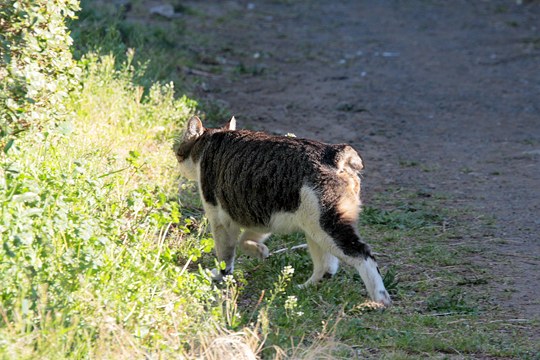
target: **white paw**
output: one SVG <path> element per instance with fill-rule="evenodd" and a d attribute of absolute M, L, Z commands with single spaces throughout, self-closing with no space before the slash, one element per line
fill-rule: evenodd
<path fill-rule="evenodd" d="M 261 243 L 250 240 L 246 240 L 243 244 L 242 249 L 247 255 L 256 258 L 263 260 L 269 256 L 269 251 L 266 245 L 265 245 Z"/>
<path fill-rule="evenodd" d="M 219 269 L 212 269 L 211 274 L 212 272 L 212 280 L 218 282 L 222 281 L 223 279 L 223 275 Z"/>
<path fill-rule="evenodd" d="M 266 259 L 269 255 L 269 250 L 266 245 L 262 244 L 259 243 L 257 247 L 258 249 L 258 256 L 261 260 Z"/>
<path fill-rule="evenodd" d="M 315 285 L 320 282 L 323 277 L 324 274 L 315 274 L 317 275 L 313 275 L 303 284 L 297 286 L 302 289 L 307 287 Z"/>
<path fill-rule="evenodd" d="M 382 290 L 377 291 L 371 296 L 373 301 L 377 302 L 385 307 L 387 307 L 391 306 L 392 302 L 390 296 L 386 290 L 382 288 Z"/>
<path fill-rule="evenodd" d="M 308 281 L 305 282 L 305 283 L 297 285 L 298 288 L 300 289 L 304 289 L 310 286 L 313 286 L 314 284 L 314 283 L 308 280 Z"/>

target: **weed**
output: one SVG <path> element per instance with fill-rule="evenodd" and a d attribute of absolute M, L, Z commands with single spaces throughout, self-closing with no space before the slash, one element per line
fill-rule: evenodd
<path fill-rule="evenodd" d="M 397 272 L 395 268 L 396 267 L 391 267 L 391 268 L 387 270 L 383 277 L 383 282 L 389 294 L 394 295 L 396 295 L 398 292 L 399 279 L 397 277 Z"/>
<path fill-rule="evenodd" d="M 240 63 L 239 65 L 235 67 L 235 73 L 242 75 L 246 75 L 257 76 L 262 75 L 266 71 L 266 67 L 264 65 L 256 64 L 258 65 L 248 66 L 243 63 Z"/>
<path fill-rule="evenodd" d="M 421 164 L 417 161 L 411 160 L 403 160 L 403 159 L 399 161 L 400 166 L 405 167 L 416 167 L 420 165 Z"/>

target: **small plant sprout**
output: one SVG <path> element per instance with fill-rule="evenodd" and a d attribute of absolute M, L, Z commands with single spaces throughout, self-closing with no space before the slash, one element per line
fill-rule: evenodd
<path fill-rule="evenodd" d="M 226 323 L 230 329 L 235 329 L 240 325 L 241 321 L 241 315 L 238 310 L 238 304 L 239 290 L 236 281 L 232 275 L 227 275 L 223 277 L 223 281 L 226 287 L 224 290 L 224 300 L 223 309 L 225 317 Z"/>

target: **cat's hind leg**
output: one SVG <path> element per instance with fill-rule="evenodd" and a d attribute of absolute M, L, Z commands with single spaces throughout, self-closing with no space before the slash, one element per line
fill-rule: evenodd
<path fill-rule="evenodd" d="M 311 239 L 318 247 L 310 245 L 310 251 L 313 257 L 314 265 L 314 272 L 308 283 L 318 280 L 324 275 L 324 261 L 321 254 L 329 253 L 343 262 L 356 268 L 362 279 L 372 300 L 385 306 L 389 306 L 391 302 L 390 296 L 386 290 L 380 273 L 369 246 L 360 239 L 356 228 L 356 224 L 358 212 L 359 200 L 355 198 L 349 202 L 343 201 L 336 205 L 330 201 L 331 197 L 326 199 L 327 205 L 321 205 L 320 196 L 312 189 L 306 186 L 301 189 L 301 205 L 295 215 L 295 221 L 306 235 L 306 238 Z"/>
<path fill-rule="evenodd" d="M 317 283 L 322 279 L 327 276 L 333 276 L 337 272 L 339 264 L 339 259 L 324 249 L 315 241 L 310 237 L 306 235 L 306 238 L 309 250 L 313 263 L 313 272 L 311 277 L 303 284 L 299 287 L 304 287 Z"/>
<path fill-rule="evenodd" d="M 240 237 L 240 247 L 243 252 L 248 255 L 255 258 L 264 259 L 269 256 L 269 251 L 264 242 L 272 233 L 260 233 L 250 230 L 245 230 Z"/>
<path fill-rule="evenodd" d="M 376 262 L 368 245 L 361 240 L 353 224 L 338 221 L 332 224 L 332 226 L 325 231 L 331 242 L 333 243 L 330 249 L 339 259 L 353 267 L 358 271 L 365 285 L 370 298 L 381 305 L 388 306 L 392 303 L 390 297 L 386 290 Z M 324 236 L 319 240 L 324 243 L 328 243 L 329 239 Z"/>

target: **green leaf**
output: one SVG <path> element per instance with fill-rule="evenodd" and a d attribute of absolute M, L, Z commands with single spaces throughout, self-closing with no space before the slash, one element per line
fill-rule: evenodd
<path fill-rule="evenodd" d="M 4 153 L 7 154 L 9 150 L 13 145 L 15 141 L 14 139 L 10 139 L 6 144 L 3 149 Z"/>

